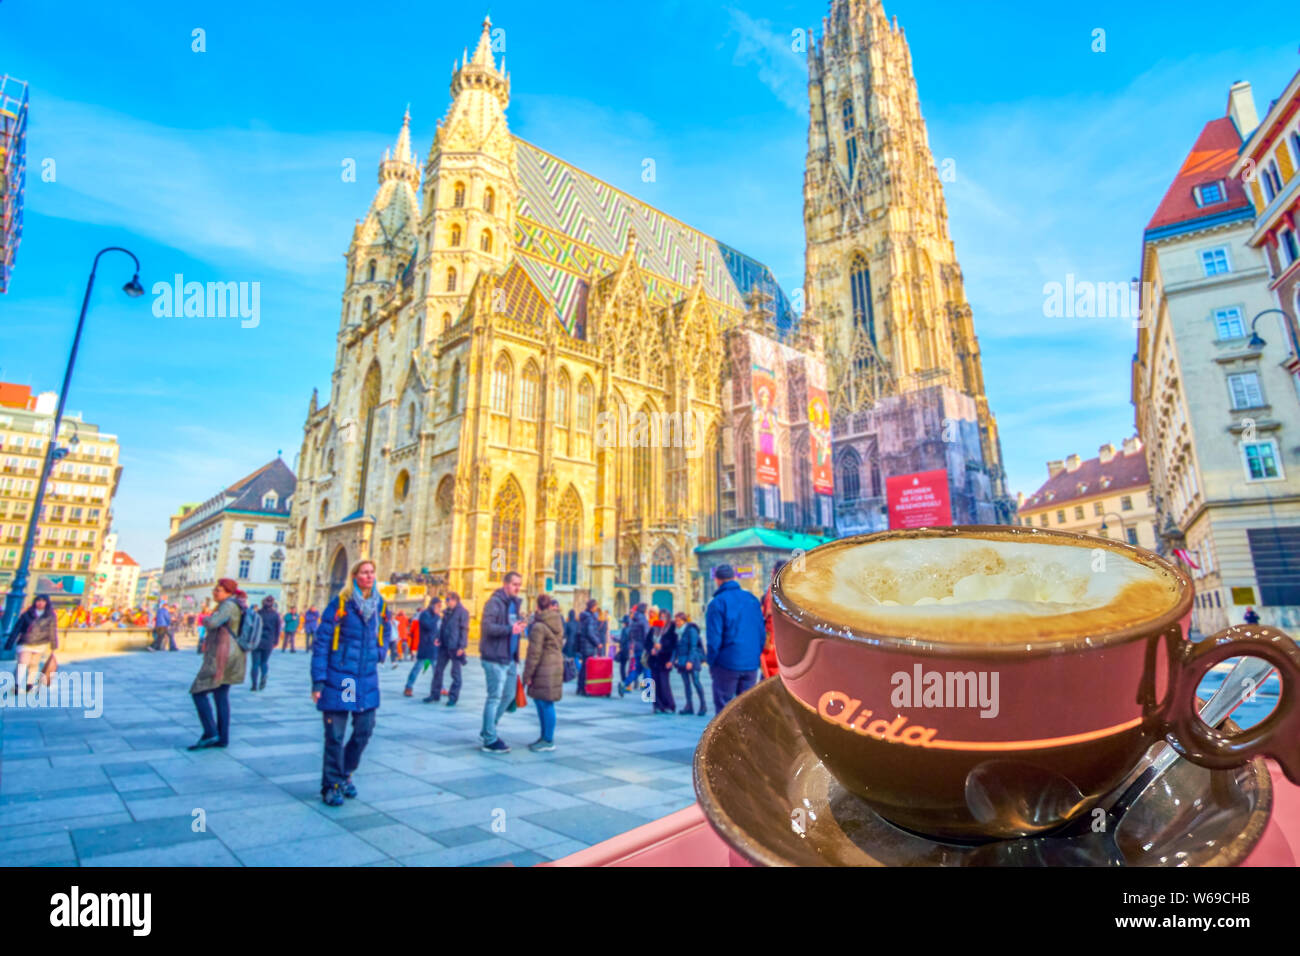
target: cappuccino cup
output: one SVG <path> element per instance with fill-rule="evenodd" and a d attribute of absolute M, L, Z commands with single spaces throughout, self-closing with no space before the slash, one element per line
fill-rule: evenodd
<path fill-rule="evenodd" d="M 1292 688 L 1300 677 L 1300 650 L 1284 632 L 1258 624 L 1231 627 L 1193 645 L 1187 638 L 1195 590 L 1187 575 L 1155 554 L 1102 538 L 1024 527 L 970 526 L 896 531 L 848 538 L 819 546 L 785 565 L 773 584 L 774 634 L 781 679 L 806 739 L 835 778 L 894 824 L 939 838 L 975 841 L 1024 837 L 1049 832 L 1087 815 L 1154 743 L 1166 739 L 1182 756 L 1210 769 L 1233 768 L 1262 753 L 1276 757 L 1290 780 L 1300 783 L 1300 715 Z M 1254 728 L 1231 736 L 1207 726 L 1198 716 L 1197 685 L 1215 662 L 1242 655 L 1264 658 L 1279 670 L 1285 690 L 1274 713 Z"/>

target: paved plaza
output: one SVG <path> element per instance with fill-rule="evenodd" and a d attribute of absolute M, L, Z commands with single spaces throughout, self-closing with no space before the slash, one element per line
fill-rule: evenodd
<path fill-rule="evenodd" d="M 230 748 L 187 752 L 201 734 L 188 688 L 200 663 L 192 638 L 179 653 L 136 653 L 64 662 L 64 670 L 103 673 L 103 715 L 88 718 L 81 709 L 0 708 L 0 861 L 7 865 L 106 866 L 458 865 L 531 864 L 559 858 L 692 804 L 693 749 L 710 716 L 655 715 L 641 698 L 579 699 L 569 683 L 558 709 L 555 753 L 533 754 L 525 746 L 540 735 L 534 707 L 504 716 L 499 731 L 513 751 L 496 757 L 477 750 L 485 684 L 478 658 L 470 658 L 458 706 L 421 703 L 430 683 L 425 675 L 414 699 L 401 696 L 410 663 L 381 668 L 382 700 L 376 730 L 354 779 L 360 795 L 339 809 L 323 805 L 319 796 L 322 753 L 322 720 L 310 699 L 309 654 L 274 652 L 266 692 L 250 692 L 248 683 L 232 688 Z M 674 676 L 674 689 L 681 707 L 681 680 Z"/>

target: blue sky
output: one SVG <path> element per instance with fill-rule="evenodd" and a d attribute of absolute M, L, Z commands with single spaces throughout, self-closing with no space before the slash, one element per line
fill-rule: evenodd
<path fill-rule="evenodd" d="M 131 301 L 116 291 L 131 274 L 126 258 L 104 258 L 68 406 L 121 438 L 124 472 L 115 507 L 121 546 L 148 567 L 162 562 L 168 515 L 182 502 L 202 500 L 281 451 L 292 466 L 312 387 L 328 392 L 346 243 L 374 193 L 376 165 L 410 102 L 416 151 L 422 162 L 446 106 L 452 60 L 475 42 L 484 11 L 504 30 L 513 96 L 508 115 L 514 132 L 768 264 L 789 293 L 803 284 L 802 181 L 806 138 L 805 65 L 791 49 L 791 30 L 820 24 L 826 2 L 574 4 L 492 3 L 489 9 L 420 1 L 363 7 L 335 2 L 132 4 L 0 2 L 0 69 L 31 83 L 26 224 L 11 291 L 0 299 L 0 379 L 57 390 L 91 258 L 102 245 L 127 245 L 143 260 L 145 287 L 181 272 L 187 280 L 261 282 L 261 323 L 248 330 L 232 319 L 154 318 L 151 296 Z M 1135 336 L 1127 320 L 1043 318 L 1043 285 L 1073 275 L 1093 281 L 1124 281 L 1138 273 L 1142 230 L 1204 123 L 1223 114 L 1230 83 L 1250 80 L 1261 114 L 1299 66 L 1300 18 L 1263 33 L 1258 17 L 1237 17 L 1208 2 L 1097 3 L 1060 12 L 1040 4 L 895 1 L 885 5 L 907 32 L 935 159 L 953 159 L 957 178 L 946 185 L 950 221 L 982 347 L 987 393 L 999 421 L 1012 490 L 1033 491 L 1046 476 L 1044 463 L 1133 433 L 1128 371 Z M 348 157 L 357 160 L 357 182 L 344 183 L 338 171 Z M 644 158 L 656 159 L 656 182 L 640 180 Z M 205 30 L 206 53 L 191 50 L 193 29 Z M 1091 52 L 1096 28 L 1105 30 L 1106 52 Z M 41 180 L 44 161 L 53 159 L 54 181 Z"/>

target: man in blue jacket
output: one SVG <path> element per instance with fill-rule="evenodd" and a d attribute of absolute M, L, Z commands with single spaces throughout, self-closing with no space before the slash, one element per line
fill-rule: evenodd
<path fill-rule="evenodd" d="M 373 732 L 380 696 L 378 667 L 384 660 L 393 635 L 389 611 L 375 585 L 375 565 L 364 559 L 353 568 L 351 583 L 327 606 L 317 627 L 312 646 L 312 698 L 323 715 L 325 735 L 321 799 L 329 806 L 341 806 L 346 798 L 357 797 L 357 789 L 350 779 Z M 352 719 L 352 736 L 344 746 L 349 713 Z"/>
<path fill-rule="evenodd" d="M 416 619 L 418 630 L 418 642 L 415 661 L 407 679 L 403 694 L 407 697 L 412 697 L 414 684 L 421 671 L 431 668 L 437 656 L 438 634 L 442 618 L 441 609 L 441 599 L 435 596 L 431 598 L 426 607 L 422 609 Z"/>
<path fill-rule="evenodd" d="M 754 685 L 766 636 L 765 625 L 759 600 L 735 582 L 735 571 L 730 565 L 722 564 L 713 571 L 717 589 L 707 608 L 706 615 L 707 660 L 709 665 L 716 713 L 720 713 L 729 701 Z"/>
<path fill-rule="evenodd" d="M 436 665 L 429 697 L 425 698 L 425 702 L 437 702 L 441 697 L 444 673 L 449 663 L 451 667 L 452 679 L 446 706 L 456 706 L 462 686 L 462 672 L 467 652 L 469 628 L 469 613 L 454 591 L 447 594 L 447 609 L 443 615 L 436 641 L 437 645 Z"/>
<path fill-rule="evenodd" d="M 505 575 L 502 586 L 490 596 L 483 609 L 480 628 L 480 657 L 485 672 L 487 691 L 481 733 L 483 752 L 497 754 L 508 753 L 511 748 L 497 735 L 496 728 L 515 693 L 519 642 L 526 625 L 520 610 L 522 578 L 518 572 L 510 571 Z"/>

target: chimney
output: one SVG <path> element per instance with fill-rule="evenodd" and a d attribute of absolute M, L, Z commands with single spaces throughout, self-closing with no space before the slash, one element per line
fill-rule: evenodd
<path fill-rule="evenodd" d="M 1124 440 L 1123 445 L 1123 451 L 1125 455 L 1131 455 L 1139 453 L 1142 449 L 1142 444 L 1139 436 L 1133 436 Z"/>
<path fill-rule="evenodd" d="M 1107 443 L 1099 447 L 1099 460 L 1101 464 L 1109 463 L 1115 456 L 1116 450 L 1112 443 Z"/>
<path fill-rule="evenodd" d="M 1049 475 L 1051 479 L 1065 470 L 1063 462 L 1059 460 L 1054 461 L 1049 461 L 1047 464 Z"/>
<path fill-rule="evenodd" d="M 1239 80 L 1231 86 L 1229 92 L 1227 115 L 1232 119 L 1243 142 L 1248 139 L 1259 123 L 1250 83 Z"/>
<path fill-rule="evenodd" d="M 1076 453 L 1070 455 L 1065 462 L 1065 470 L 1069 472 L 1074 472 L 1080 467 L 1081 459 L 1079 455 Z"/>

